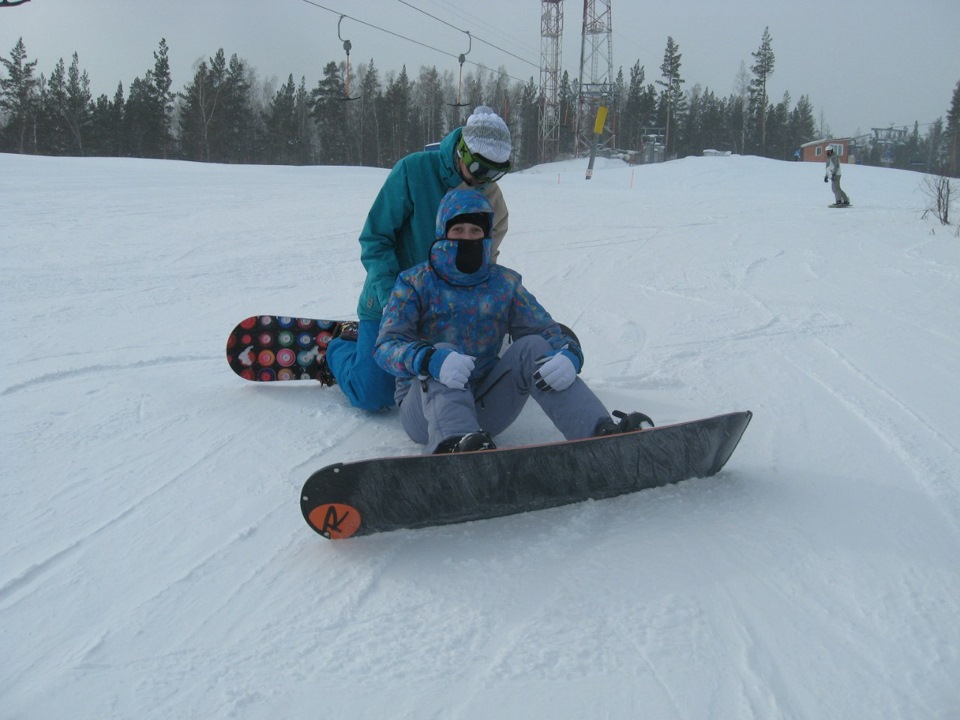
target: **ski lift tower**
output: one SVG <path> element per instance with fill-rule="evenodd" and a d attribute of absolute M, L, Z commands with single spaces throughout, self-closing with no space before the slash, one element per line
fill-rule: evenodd
<path fill-rule="evenodd" d="M 561 46 L 563 23 L 562 0 L 542 0 L 541 27 L 540 96 L 539 139 L 540 143 L 539 154 L 540 162 L 549 162 L 556 159 L 559 153 L 559 136 L 560 122 L 559 89 Z"/>
<path fill-rule="evenodd" d="M 584 0 L 584 4 L 579 83 L 580 88 L 578 104 L 576 136 L 577 140 L 577 155 L 583 149 L 589 149 L 593 143 L 593 124 L 592 119 L 600 105 L 607 105 L 612 101 L 614 89 L 613 80 L 612 31 L 611 0 Z"/>

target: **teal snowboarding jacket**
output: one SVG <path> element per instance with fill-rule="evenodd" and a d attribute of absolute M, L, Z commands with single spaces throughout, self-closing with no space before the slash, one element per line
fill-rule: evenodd
<path fill-rule="evenodd" d="M 442 140 L 438 151 L 416 152 L 400 160 L 390 172 L 369 212 L 359 240 L 361 247 L 361 261 L 367 273 L 357 308 L 358 319 L 379 321 L 400 272 L 427 260 L 434 237 L 435 222 L 440 202 L 449 190 L 466 185 L 456 168 L 454 152 L 461 135 L 461 128 L 457 128 Z M 496 182 L 476 189 L 482 191 L 492 205 L 495 215 L 492 234 L 495 258 L 501 240 L 507 229 L 507 208 Z"/>

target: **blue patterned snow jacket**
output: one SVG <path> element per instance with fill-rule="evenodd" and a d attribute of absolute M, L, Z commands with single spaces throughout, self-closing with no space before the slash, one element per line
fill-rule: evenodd
<path fill-rule="evenodd" d="M 428 352 L 438 343 L 452 343 L 460 352 L 477 358 L 470 385 L 475 389 L 495 365 L 504 337 L 509 333 L 514 339 L 533 334 L 542 335 L 556 352 L 565 347 L 582 361 L 581 351 L 523 285 L 520 273 L 491 262 L 492 239 L 456 241 L 445 239 L 447 220 L 459 215 L 482 212 L 492 216 L 491 205 L 482 194 L 472 189 L 456 189 L 447 193 L 440 205 L 436 220 L 436 239 L 431 247 L 429 260 L 400 273 L 383 315 L 375 355 L 377 362 L 384 370 L 398 377 L 396 397 L 398 404 L 406 394 L 413 379 L 419 375 Z M 483 260 L 478 270 L 468 274 L 456 268 L 458 242 L 483 242 Z"/>
<path fill-rule="evenodd" d="M 466 186 L 455 165 L 455 148 L 461 137 L 462 128 L 456 128 L 443 139 L 437 151 L 416 152 L 401 159 L 390 172 L 369 211 L 359 239 L 362 263 L 367 273 L 357 308 L 358 319 L 379 321 L 399 272 L 428 259 L 437 209 L 444 195 L 451 189 Z M 508 226 L 508 210 L 497 183 L 488 183 L 481 188 L 494 208 L 496 219 L 491 225 L 494 242 L 494 257 Z"/>

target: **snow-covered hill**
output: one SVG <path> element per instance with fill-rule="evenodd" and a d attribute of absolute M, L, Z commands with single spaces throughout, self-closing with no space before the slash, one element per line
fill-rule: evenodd
<path fill-rule="evenodd" d="M 737 452 L 720 475 L 658 490 L 496 520 L 329 543 L 305 526 L 298 505 L 299 488 L 312 470 L 337 461 L 417 451 L 393 414 L 367 415 L 351 409 L 336 388 L 246 384 L 227 369 L 222 346 L 235 321 L 256 313 L 352 317 L 363 276 L 355 238 L 386 171 L 354 168 L 238 167 L 134 160 L 0 157 L 0 292 L 6 358 L 0 385 L 3 449 L 0 469 L 0 718 L 407 718 L 426 719 L 553 718 L 946 720 L 960 715 L 960 239 L 927 216 L 918 174 L 859 167 L 844 168 L 853 209 L 831 211 L 821 166 L 736 157 L 696 158 L 641 168 L 601 162 L 588 183 L 583 161 L 544 166 L 505 179 L 511 229 L 501 255 L 554 315 L 577 331 L 587 353 L 583 376 L 611 409 L 643 410 L 662 424 L 745 408 L 756 414 Z M 559 439 L 533 405 L 498 442 L 502 445 Z"/>

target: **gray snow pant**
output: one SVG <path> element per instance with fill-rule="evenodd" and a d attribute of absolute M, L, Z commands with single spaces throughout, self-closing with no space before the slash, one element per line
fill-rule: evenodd
<path fill-rule="evenodd" d="M 536 360 L 551 352 L 550 344 L 540 335 L 522 337 L 512 343 L 478 388 L 451 389 L 431 377 L 424 382 L 413 380 L 408 392 L 400 401 L 401 423 L 411 439 L 426 446 L 424 452 L 430 455 L 443 440 L 482 430 L 495 436 L 511 425 L 519 415 L 528 398 L 532 396 L 567 440 L 592 436 L 598 423 L 610 419 L 610 415 L 597 397 L 578 376 L 569 388 L 559 392 L 545 392 L 536 388 L 533 376 L 537 369 Z M 438 344 L 438 348 L 451 347 L 445 344 Z"/>
<path fill-rule="evenodd" d="M 831 187 L 835 197 L 835 202 L 838 204 L 849 204 L 849 199 L 845 192 L 841 189 L 840 182 L 840 174 L 836 174 L 832 176 Z"/>

